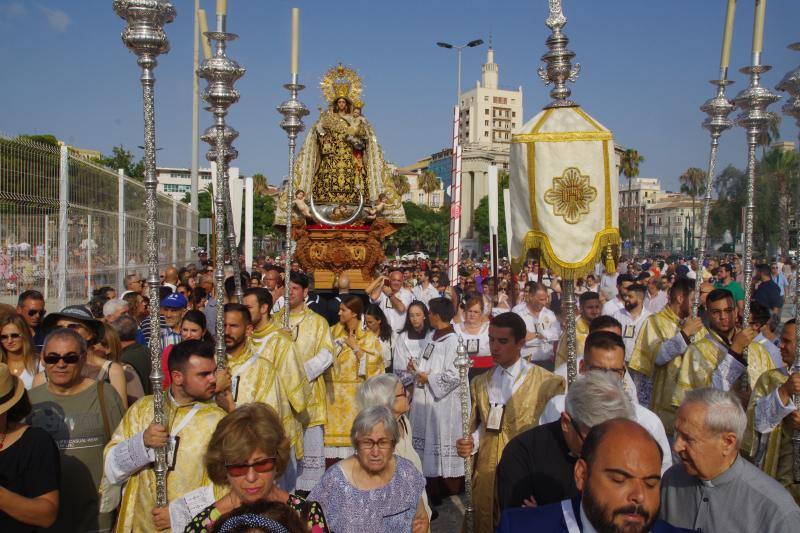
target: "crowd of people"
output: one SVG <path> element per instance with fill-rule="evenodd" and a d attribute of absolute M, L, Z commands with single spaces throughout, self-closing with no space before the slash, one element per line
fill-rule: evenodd
<path fill-rule="evenodd" d="M 0 307 L 0 532 L 288 531 L 301 532 L 429 531 L 446 499 L 464 493 L 465 460 L 471 460 L 474 531 L 796 531 L 800 520 L 800 486 L 793 477 L 792 437 L 800 422 L 792 397 L 800 393 L 800 373 L 792 373 L 796 344 L 794 320 L 782 321 L 781 312 L 794 291 L 791 262 L 759 265 L 753 280 L 743 280 L 741 262 L 735 257 L 705 258 L 697 280 L 695 260 L 625 259 L 611 272 L 602 267 L 575 282 L 577 379 L 567 387 L 567 347 L 563 280 L 531 259 L 516 273 L 504 262 L 493 277 L 486 262 L 463 260 L 452 285 L 442 260 L 389 261 L 364 291 L 352 291 L 346 273 L 339 276 L 332 294 L 314 291 L 313 276 L 294 263 L 288 273 L 272 258 L 259 258 L 251 272 L 242 272 L 243 299 L 236 299 L 233 269 L 226 265 L 222 312 L 226 365 L 217 365 L 214 343 L 218 308 L 212 267 L 203 255 L 196 264 L 165 268 L 159 285 L 159 324 L 150 324 L 148 283 L 135 272 L 125 277 L 124 292 L 101 286 L 90 302 L 48 313 L 44 295 L 32 289 L 21 293 L 16 307 Z M 470 433 L 463 433 L 459 372 L 454 363 L 461 345 L 469 355 Z M 155 327 L 160 341 L 164 390 L 152 390 L 149 340 Z M 166 464 L 166 505 L 157 502 L 159 464 Z M 694 291 L 700 291 L 700 315 L 693 317 Z M 745 302 L 743 284 L 752 282 L 752 301 Z M 163 420 L 154 421 L 154 405 L 163 406 Z M 741 324 L 746 305 L 751 319 Z"/>

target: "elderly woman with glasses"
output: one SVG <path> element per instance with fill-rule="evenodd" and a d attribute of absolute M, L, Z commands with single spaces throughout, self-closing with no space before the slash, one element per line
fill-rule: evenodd
<path fill-rule="evenodd" d="M 319 504 L 305 500 L 278 487 L 276 481 L 284 472 L 290 458 L 290 445 L 279 416 L 272 407 L 257 402 L 243 405 L 227 415 L 218 424 L 209 442 L 205 458 L 205 464 L 210 478 L 215 485 L 229 487 L 227 494 L 212 502 L 192 519 L 185 529 L 185 533 L 204 533 L 213 531 L 214 524 L 224 515 L 244 505 L 251 505 L 262 501 L 284 503 L 293 509 L 308 525 L 309 530 L 313 533 L 327 532 L 326 519 Z M 202 488 L 192 493 L 192 498 L 199 502 L 202 498 L 209 499 L 212 491 Z"/>
<path fill-rule="evenodd" d="M 399 425 L 392 410 L 384 405 L 366 407 L 356 417 L 350 433 L 351 442 L 356 451 L 354 455 L 337 463 L 326 471 L 322 479 L 309 495 L 309 499 L 319 502 L 327 511 L 326 519 L 332 531 L 343 533 L 381 532 L 387 531 L 422 533 L 428 531 L 428 522 L 422 498 L 426 480 L 418 469 L 408 460 L 395 454 L 395 447 L 401 437 Z"/>

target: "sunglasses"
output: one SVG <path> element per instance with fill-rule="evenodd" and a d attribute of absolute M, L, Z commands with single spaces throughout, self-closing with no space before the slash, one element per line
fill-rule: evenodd
<path fill-rule="evenodd" d="M 54 365 L 59 363 L 62 359 L 64 363 L 68 365 L 75 364 L 80 360 L 81 355 L 74 352 L 71 352 L 64 355 L 52 353 L 44 356 L 43 359 L 46 365 Z"/>
<path fill-rule="evenodd" d="M 276 457 L 268 457 L 250 464 L 226 464 L 225 466 L 227 473 L 233 477 L 238 477 L 245 476 L 251 468 L 258 473 L 266 473 L 271 472 L 275 469 L 276 463 Z"/>
<path fill-rule="evenodd" d="M 37 315 L 42 316 L 44 316 L 46 312 L 45 310 L 30 310 L 28 311 L 27 312 L 27 316 L 32 317 Z"/>
<path fill-rule="evenodd" d="M 17 333 L 13 333 L 5 335 L 0 335 L 0 341 L 3 341 L 11 339 L 17 339 L 21 337 L 21 334 Z"/>
<path fill-rule="evenodd" d="M 59 327 L 64 327 L 71 330 L 76 331 L 82 329 L 80 328 L 84 328 L 89 329 L 85 325 L 77 323 L 70 323 Z"/>

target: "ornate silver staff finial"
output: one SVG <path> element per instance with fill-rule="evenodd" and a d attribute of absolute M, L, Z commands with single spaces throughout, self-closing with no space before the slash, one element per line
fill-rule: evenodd
<path fill-rule="evenodd" d="M 767 65 L 756 64 L 740 69 L 742 73 L 749 74 L 750 80 L 749 85 L 734 98 L 733 102 L 741 111 L 735 122 L 746 130 L 748 151 L 747 172 L 743 261 L 743 281 L 745 294 L 742 321 L 743 326 L 748 327 L 750 312 L 749 303 L 751 299 L 752 289 L 753 263 L 752 258 L 754 211 L 754 187 L 756 168 L 756 149 L 759 137 L 769 124 L 775 120 L 776 116 L 765 108 L 781 98 L 765 87 L 760 85 L 760 76 L 772 68 Z M 757 54 L 753 54 L 754 60 Z"/>
<path fill-rule="evenodd" d="M 216 301 L 215 354 L 218 366 L 228 366 L 224 338 L 224 273 L 225 221 L 229 208 L 230 198 L 226 191 L 226 158 L 228 154 L 225 136 L 226 127 L 225 120 L 229 107 L 239 100 L 240 94 L 232 85 L 245 74 L 245 69 L 226 56 L 226 42 L 236 40 L 236 35 L 225 31 L 225 14 L 218 14 L 218 31 L 205 33 L 206 37 L 216 42 L 215 55 L 205 60 L 198 69 L 197 76 L 206 80 L 208 84 L 202 95 L 203 99 L 210 104 L 214 116 L 215 144 L 217 155 L 215 159 L 217 177 L 214 202 L 216 210 L 215 231 L 217 236 L 215 255 L 215 297 Z M 234 281 L 238 284 L 242 283 L 238 273 L 238 257 L 234 264 Z M 237 285 L 237 294 L 241 294 L 241 287 Z M 231 250 L 232 260 L 235 252 Z"/>
<path fill-rule="evenodd" d="M 463 438 L 471 437 L 470 428 L 471 408 L 469 394 L 468 371 L 471 365 L 471 361 L 468 355 L 467 350 L 462 337 L 458 336 L 458 343 L 456 351 L 457 355 L 454 364 L 458 370 L 460 382 L 459 389 Z M 473 519 L 472 476 L 472 461 L 469 457 L 464 459 L 465 471 L 465 530 L 470 533 L 474 531 Z"/>
<path fill-rule="evenodd" d="M 144 184 L 146 193 L 145 205 L 147 230 L 146 241 L 148 272 L 149 317 L 151 325 L 159 324 L 159 288 L 160 282 L 158 262 L 157 235 L 157 196 L 155 120 L 154 113 L 154 70 L 157 64 L 157 55 L 169 52 L 169 42 L 162 26 L 173 21 L 176 15 L 175 9 L 167 0 L 114 0 L 112 9 L 128 23 L 121 35 L 123 42 L 138 58 L 137 62 L 141 69 L 140 79 L 143 91 L 145 170 Z M 150 378 L 153 392 L 153 423 L 166 425 L 163 408 L 161 346 L 158 327 L 153 326 L 150 330 L 149 344 L 151 368 Z M 155 448 L 156 505 L 160 507 L 167 505 L 166 475 L 167 471 L 165 448 Z"/>
<path fill-rule="evenodd" d="M 277 107 L 277 111 L 284 117 L 279 126 L 287 133 L 289 146 L 289 169 L 287 183 L 286 227 L 285 248 L 285 265 L 284 324 L 285 328 L 290 328 L 290 307 L 289 303 L 290 287 L 289 275 L 291 271 L 292 255 L 292 209 L 294 198 L 294 176 L 296 141 L 298 136 L 305 128 L 302 118 L 310 113 L 307 108 L 298 98 L 298 92 L 306 87 L 298 83 L 298 74 L 293 72 L 290 83 L 283 85 L 290 93 L 290 98 Z"/>
<path fill-rule="evenodd" d="M 552 83 L 554 86 L 549 95 L 554 99 L 544 108 L 568 107 L 578 105 L 570 99 L 571 91 L 566 85 L 567 81 L 575 83 L 581 68 L 579 62 L 573 66 L 571 61 L 575 57 L 575 53 L 566 48 L 569 40 L 562 32 L 562 28 L 566 25 L 567 19 L 563 14 L 561 0 L 549 0 L 549 15 L 546 21 L 546 25 L 552 32 L 546 41 L 546 45 L 550 49 L 541 58 L 548 66 L 538 68 L 538 74 L 547 87 Z"/>
<path fill-rule="evenodd" d="M 703 261 L 706 252 L 707 240 L 707 228 L 710 210 L 711 194 L 715 171 L 720 135 L 733 126 L 733 121 L 727 117 L 736 108 L 725 96 L 725 88 L 733 82 L 726 79 L 727 69 L 721 69 L 721 78 L 717 80 L 711 80 L 710 83 L 717 86 L 716 95 L 704 103 L 700 109 L 708 115 L 701 125 L 710 132 L 711 143 L 703 207 L 701 215 L 700 235 L 696 266 L 696 285 L 692 307 L 692 316 L 697 318 L 700 303 Z"/>
<path fill-rule="evenodd" d="M 800 66 L 786 74 L 776 87 L 780 91 L 787 92 L 790 97 L 782 108 L 784 114 L 793 117 L 800 129 Z M 795 483 L 800 483 L 800 431 L 796 430 L 792 434 L 793 456 L 793 478 Z M 795 316 L 796 322 L 800 322 L 800 305 L 796 305 L 800 300 L 800 269 L 796 269 L 795 276 Z M 796 325 L 796 343 L 795 358 L 792 368 L 792 373 L 800 372 L 800 327 Z M 793 401 L 796 407 L 800 410 L 800 395 L 793 395 Z M 792 50 L 800 51 L 800 41 L 787 46 Z"/>

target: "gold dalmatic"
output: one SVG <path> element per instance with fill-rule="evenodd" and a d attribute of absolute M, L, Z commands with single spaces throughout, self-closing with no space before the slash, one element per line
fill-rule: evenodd
<path fill-rule="evenodd" d="M 330 328 L 325 318 L 303 305 L 302 310 L 290 312 L 290 324 L 295 350 L 303 365 L 323 350 L 328 350 L 332 355 L 335 353 L 331 337 Z M 327 406 L 325 396 L 325 384 L 323 374 L 310 382 L 310 392 L 306 399 L 306 403 L 309 420 L 306 426 L 311 427 L 325 424 L 327 417 Z M 283 324 L 286 305 L 273 318 L 273 322 L 277 325 Z"/>
<path fill-rule="evenodd" d="M 211 485 L 203 460 L 211 436 L 219 421 L 225 416 L 225 412 L 212 402 L 196 402 L 179 406 L 169 396 L 164 403 L 168 425 L 167 430 L 178 425 L 197 403 L 202 405 L 178 435 L 180 439 L 174 470 L 167 473 L 167 499 L 171 501 L 203 486 Z M 154 531 L 151 512 L 155 506 L 156 482 L 152 464 L 131 475 L 123 489 L 122 500 L 115 529 L 116 533 L 149 533 Z M 151 424 L 153 416 L 153 396 L 145 396 L 131 406 L 116 429 L 104 452 L 104 459 L 111 448 L 145 430 Z M 215 486 L 214 491 L 217 498 L 222 497 L 228 489 Z"/>
<path fill-rule="evenodd" d="M 755 404 L 761 399 L 771 394 L 788 380 L 788 376 L 783 369 L 776 368 L 763 373 L 758 380 L 754 388 L 747 411 L 748 419 L 748 425 L 742 449 L 749 454 L 751 458 L 755 458 L 759 453 L 763 453 L 760 466 L 764 472 L 782 484 L 790 493 L 800 505 L 800 485 L 795 483 L 793 477 L 793 463 L 794 459 L 792 441 L 793 431 L 788 416 L 769 433 L 759 434 L 755 431 Z"/>
<path fill-rule="evenodd" d="M 298 361 L 289 335 L 271 324 L 259 334 L 267 338 L 260 345 L 260 352 L 254 352 L 252 343 L 248 342 L 241 354 L 235 357 L 229 357 L 228 364 L 232 376 L 238 376 L 238 384 L 236 401 L 237 405 L 254 402 L 261 402 L 273 407 L 281 417 L 287 436 L 294 447 L 297 459 L 303 457 L 302 439 L 303 431 L 301 420 L 306 416 L 306 394 L 308 386 L 304 371 Z M 252 363 L 248 363 L 255 354 L 256 358 Z"/>
<path fill-rule="evenodd" d="M 356 341 L 366 359 L 365 370 L 363 374 L 359 372 L 360 363 L 353 351 L 344 341 L 348 336 L 343 324 L 337 324 L 332 329 L 332 336 L 334 340 L 334 364 L 324 373 L 327 403 L 327 422 L 325 426 L 324 442 L 326 447 L 351 447 L 350 430 L 358 411 L 355 400 L 358 387 L 368 378 L 384 372 L 380 341 L 371 331 L 356 328 Z"/>
<path fill-rule="evenodd" d="M 504 448 L 511 439 L 526 430 L 535 427 L 548 401 L 555 396 L 564 393 L 565 387 L 563 379 L 535 365 L 531 365 L 518 388 L 512 395 L 504 409 L 500 431 L 484 430 L 480 435 L 478 452 L 474 457 L 473 483 L 472 487 L 475 512 L 475 533 L 494 532 L 500 515 L 498 503 L 495 497 L 496 468 L 501 458 Z M 493 372 L 503 370 L 496 366 L 493 371 L 484 373 L 476 377 L 471 384 L 472 411 L 471 431 L 475 431 L 480 422 L 485 429 L 490 409 L 488 392 Z"/>
<path fill-rule="evenodd" d="M 584 351 L 585 341 L 589 333 L 589 323 L 580 315 L 576 321 L 576 353 L 580 356 Z M 566 331 L 562 330 L 555 358 L 555 369 L 567 363 L 567 344 Z"/>

